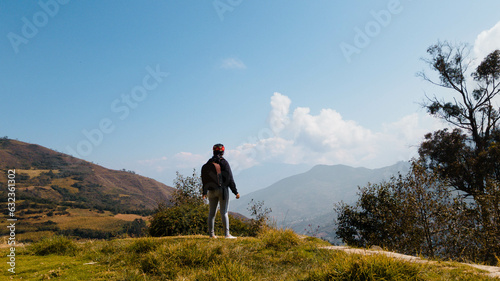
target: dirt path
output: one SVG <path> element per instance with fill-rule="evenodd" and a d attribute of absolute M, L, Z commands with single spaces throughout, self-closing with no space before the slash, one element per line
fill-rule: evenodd
<path fill-rule="evenodd" d="M 400 259 L 420 263 L 436 263 L 438 262 L 422 259 L 418 257 L 391 252 L 380 250 L 358 249 L 352 248 L 345 246 L 328 246 L 324 249 L 339 250 L 344 251 L 350 253 L 361 254 L 365 255 L 382 254 L 396 259 Z M 461 264 L 469 266 L 486 271 L 488 276 L 496 278 L 500 278 L 500 267 L 480 265 L 475 264 L 461 263 Z"/>

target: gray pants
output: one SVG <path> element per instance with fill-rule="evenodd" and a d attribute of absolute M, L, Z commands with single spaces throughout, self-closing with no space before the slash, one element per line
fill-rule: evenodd
<path fill-rule="evenodd" d="M 227 187 L 225 187 L 225 199 L 223 192 L 223 188 L 218 188 L 214 190 L 208 190 L 207 196 L 209 201 L 209 210 L 208 225 L 209 235 L 214 237 L 214 230 L 215 218 L 218 204 L 220 203 L 220 212 L 224 229 L 225 236 L 229 236 L 229 219 L 228 215 L 229 197 Z"/>

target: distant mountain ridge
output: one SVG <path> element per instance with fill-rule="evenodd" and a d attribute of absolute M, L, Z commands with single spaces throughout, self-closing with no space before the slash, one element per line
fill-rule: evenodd
<path fill-rule="evenodd" d="M 239 172 L 233 172 L 234 176 L 237 181 L 237 187 L 240 194 L 243 195 L 265 188 L 276 182 L 289 176 L 295 175 L 307 171 L 313 167 L 305 164 L 295 164 L 273 163 L 263 163 Z"/>
<path fill-rule="evenodd" d="M 10 139 L 2 138 L 0 142 L 0 171 L 4 172 L 8 169 L 16 169 L 17 189 L 22 198 L 27 198 L 34 201 L 42 201 L 84 208 L 93 208 L 118 212 L 132 212 L 151 211 L 156 207 L 157 203 L 169 200 L 174 189 L 153 179 L 138 175 L 133 172 L 112 170 L 41 146 Z M 7 184 L 0 181 L 0 186 Z"/>
<path fill-rule="evenodd" d="M 231 200 L 230 209 L 248 216 L 248 205 L 252 199 L 256 202 L 264 200 L 264 206 L 272 209 L 271 215 L 278 225 L 290 227 L 301 234 L 311 223 L 315 226 L 324 226 L 333 227 L 333 208 L 335 203 L 342 201 L 349 203 L 355 201 L 358 188 L 365 186 L 369 183 L 378 183 L 400 173 L 406 173 L 411 165 L 406 162 L 399 162 L 394 165 L 377 169 L 359 168 L 350 167 L 345 165 L 317 165 L 306 172 L 285 178 L 263 189 L 245 195 L 239 200 Z"/>

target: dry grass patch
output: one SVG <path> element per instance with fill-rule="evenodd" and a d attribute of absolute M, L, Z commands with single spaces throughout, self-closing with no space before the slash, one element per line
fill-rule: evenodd
<path fill-rule="evenodd" d="M 48 186 L 28 186 L 26 187 L 20 187 L 16 189 L 19 191 L 30 191 L 36 189 L 42 189 L 48 191 L 53 191 L 52 187 Z"/>
<path fill-rule="evenodd" d="M 76 180 L 75 180 L 69 177 L 65 177 L 67 178 L 60 178 L 52 179 L 52 181 L 51 185 L 56 185 L 67 190 L 72 194 L 75 194 L 79 192 L 78 188 L 74 187 L 72 187 L 72 185 L 80 181 Z"/>
<path fill-rule="evenodd" d="M 36 232 L 29 232 L 18 234 L 16 235 L 16 239 L 18 239 L 20 241 L 37 241 L 41 239 L 42 237 L 46 238 L 48 237 L 52 237 L 56 234 L 52 231 L 38 231 Z"/>
<path fill-rule="evenodd" d="M 101 230 L 112 231 L 119 231 L 121 228 L 125 220 L 118 218 L 114 217 L 112 213 L 108 211 L 101 213 L 86 209 L 72 209 L 68 211 L 70 215 L 58 216 L 47 217 L 43 218 L 47 221 L 50 220 L 56 223 L 59 228 L 63 230 L 80 228 L 81 229 Z"/>
<path fill-rule="evenodd" d="M 102 230 L 104 229 L 108 231 L 116 231 L 120 230 L 123 224 L 123 220 L 118 219 L 111 217 L 82 217 L 60 216 L 55 216 L 50 219 L 58 224 L 57 225 L 63 230 L 68 229 L 74 229 L 78 228 L 83 229 Z"/>
<path fill-rule="evenodd" d="M 31 178 L 40 176 L 43 173 L 47 173 L 51 171 L 51 170 L 39 169 L 31 169 L 27 170 L 23 169 L 16 169 L 16 173 L 19 174 L 26 174 Z M 52 170 L 53 173 L 55 174 L 59 173 L 59 170 Z"/>
<path fill-rule="evenodd" d="M 109 211 L 107 211 L 99 212 L 88 209 L 68 209 L 67 211 L 68 211 L 70 216 L 81 217 L 112 217 L 113 215 L 113 213 Z"/>
<path fill-rule="evenodd" d="M 146 217 L 134 214 L 116 214 L 114 217 L 114 218 L 126 221 L 134 221 L 136 219 L 141 219 L 147 221 L 148 219 L 148 217 Z"/>

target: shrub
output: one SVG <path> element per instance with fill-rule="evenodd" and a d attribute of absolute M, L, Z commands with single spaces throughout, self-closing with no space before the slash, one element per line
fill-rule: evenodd
<path fill-rule="evenodd" d="M 53 254 L 58 255 L 75 255 L 78 249 L 77 245 L 72 240 L 62 236 L 55 236 L 50 238 L 46 238 L 29 246 L 29 250 L 35 255 L 44 256 Z"/>
<path fill-rule="evenodd" d="M 230 232 L 236 236 L 253 237 L 257 236 L 259 228 L 254 228 L 253 221 L 254 220 L 245 220 L 242 218 L 237 217 L 230 214 L 229 215 Z M 220 213 L 217 213 L 216 220 L 216 232 L 221 231 L 219 227 L 218 228 L 219 223 L 221 226 L 220 219 Z M 219 234 L 222 235 L 222 232 Z"/>
<path fill-rule="evenodd" d="M 171 200 L 170 204 L 163 203 L 159 204 L 152 217 L 148 230 L 150 235 L 154 237 L 186 235 L 207 234 L 208 230 L 207 222 L 209 210 L 209 206 L 203 202 L 201 191 L 201 179 L 197 176 L 194 170 L 192 177 L 185 177 L 177 172 L 177 178 L 174 183 L 176 190 Z M 265 220 L 265 216 L 259 217 L 258 227 L 252 220 L 248 221 L 230 215 L 230 227 L 232 235 L 241 236 L 256 236 L 257 231 Z M 215 224 L 214 228 L 217 235 L 222 235 L 222 224 L 220 216 L 220 212 L 218 212 L 215 219 Z M 261 207 L 255 210 L 261 215 L 262 209 L 263 202 L 257 207 Z M 265 211 L 269 210 L 266 207 Z"/>
<path fill-rule="evenodd" d="M 190 205 L 188 204 L 170 207 L 162 204 L 158 207 L 158 211 L 153 216 L 149 228 L 149 234 L 154 237 L 166 236 L 187 235 L 202 234 L 206 233 L 207 225 L 208 206 L 202 205 Z"/>
<path fill-rule="evenodd" d="M 368 247 L 372 245 L 377 245 L 390 250 L 412 255 L 421 254 L 427 257 L 433 257 L 463 261 L 474 260 L 496 264 L 495 256 L 500 245 L 493 237 L 499 237 L 483 229 L 481 222 L 482 213 L 480 207 L 462 193 L 455 192 L 440 179 L 436 173 L 423 167 L 421 161 L 414 161 L 410 172 L 405 176 L 394 177 L 389 181 L 378 184 L 372 184 L 360 189 L 359 200 L 352 205 L 341 203 L 336 206 L 338 227 L 336 232 L 337 236 L 349 245 L 359 247 Z"/>
<path fill-rule="evenodd" d="M 249 221 L 251 236 L 256 236 L 262 228 L 268 227 L 270 223 L 269 215 L 273 210 L 264 206 L 264 201 L 254 202 L 253 198 L 249 203 L 247 209 L 250 213 L 253 218 Z"/>
<path fill-rule="evenodd" d="M 147 232 L 147 228 L 146 223 L 143 219 L 135 219 L 135 220 L 131 222 L 127 222 L 124 226 L 123 224 L 122 230 L 121 232 L 125 233 L 131 237 L 140 237 L 145 236 Z"/>
<path fill-rule="evenodd" d="M 91 239 L 109 239 L 116 236 L 115 233 L 114 233 L 107 231 L 91 229 L 87 229 L 76 228 L 72 229 L 67 229 L 58 231 L 58 234 L 71 237 L 75 237 Z"/>

